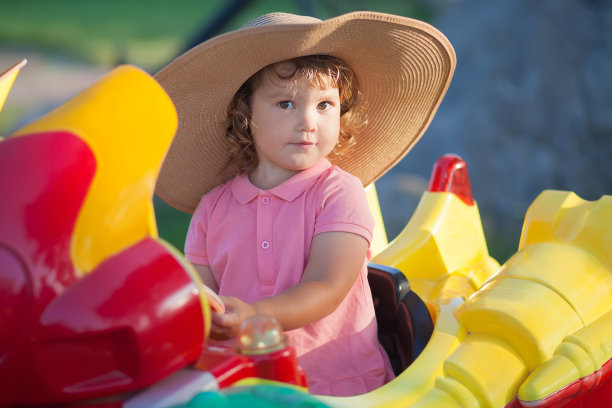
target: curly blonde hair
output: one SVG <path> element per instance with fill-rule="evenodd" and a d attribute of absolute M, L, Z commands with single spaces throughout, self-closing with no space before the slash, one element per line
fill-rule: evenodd
<path fill-rule="evenodd" d="M 355 133 L 366 121 L 362 117 L 361 100 L 357 80 L 353 71 L 345 62 L 338 58 L 325 55 L 312 55 L 292 59 L 268 65 L 249 78 L 239 89 L 235 94 L 227 109 L 226 130 L 226 136 L 230 142 L 230 151 L 232 155 L 232 160 L 238 161 L 242 172 L 249 171 L 257 167 L 258 161 L 252 136 L 252 114 L 250 106 L 250 98 L 260 84 L 264 74 L 276 76 L 278 79 L 296 81 L 305 79 L 309 85 L 318 87 L 322 89 L 330 85 L 339 89 L 339 93 L 341 105 L 340 114 L 340 132 L 338 142 L 330 155 L 343 155 L 349 147 L 355 144 Z M 282 74 L 276 68 L 280 64 L 291 64 L 287 74 L 284 68 Z"/>

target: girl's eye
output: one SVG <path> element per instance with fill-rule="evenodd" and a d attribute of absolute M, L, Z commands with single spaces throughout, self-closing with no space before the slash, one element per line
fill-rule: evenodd
<path fill-rule="evenodd" d="M 327 110 L 332 107 L 332 103 L 327 101 L 325 101 L 318 104 L 318 109 L 323 110 Z"/>
<path fill-rule="evenodd" d="M 291 101 L 283 101 L 278 103 L 279 107 L 283 109 L 293 109 L 294 107 L 294 103 Z"/>

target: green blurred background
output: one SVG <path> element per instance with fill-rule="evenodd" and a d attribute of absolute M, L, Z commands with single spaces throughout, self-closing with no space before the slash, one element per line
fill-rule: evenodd
<path fill-rule="evenodd" d="M 121 62 L 129 62 L 153 70 L 167 63 L 207 30 L 212 30 L 216 34 L 237 28 L 251 19 L 268 12 L 277 11 L 313 15 L 323 19 L 354 10 L 372 10 L 414 17 L 422 19 L 427 17 L 427 7 L 419 1 L 376 0 L 327 1 L 229 0 L 91 0 L 86 1 L 70 0 L 26 0 L 14 1 L 0 0 L 0 41 L 2 45 L 35 47 L 41 50 L 59 53 L 98 65 L 113 66 Z"/>

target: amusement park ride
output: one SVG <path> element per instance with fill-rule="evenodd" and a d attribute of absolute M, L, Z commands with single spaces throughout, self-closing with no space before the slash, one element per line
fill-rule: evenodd
<path fill-rule="evenodd" d="M 443 156 L 435 165 L 430 184 L 405 229 L 390 244 L 379 232 L 369 278 L 375 301 L 380 340 L 390 356 L 397 378 L 375 391 L 355 397 L 326 397 L 308 394 L 307 381 L 280 329 L 271 319 L 261 315 L 244 323 L 236 349 L 207 347 L 211 307 L 222 308 L 179 251 L 158 237 L 152 199 L 157 174 L 178 122 L 172 102 L 155 80 L 135 66 L 121 66 L 72 100 L 0 141 L 0 406 L 73 407 L 443 407 L 612 407 L 612 195 L 590 202 L 564 191 L 543 191 L 527 211 L 517 253 L 501 266 L 489 256 L 476 203 L 473 199 L 465 163 L 456 156 Z M 0 77 L 0 108 L 21 66 L 20 62 Z M 374 189 L 368 190 L 374 214 L 380 215 Z"/>

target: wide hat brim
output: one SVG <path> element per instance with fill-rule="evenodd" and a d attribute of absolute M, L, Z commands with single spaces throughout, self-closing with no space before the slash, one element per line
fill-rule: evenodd
<path fill-rule="evenodd" d="M 156 193 L 170 205 L 180 210 L 192 213 L 205 193 L 234 176 L 239 169 L 230 159 L 224 124 L 226 109 L 234 94 L 247 79 L 262 68 L 272 63 L 301 56 L 323 54 L 340 58 L 354 69 L 364 101 L 367 123 L 356 136 L 356 143 L 346 155 L 330 158 L 332 163 L 360 178 L 364 186 L 374 182 L 404 157 L 422 135 L 432 119 L 450 83 L 456 63 L 455 51 L 445 36 L 433 27 L 418 20 L 376 12 L 355 12 L 322 21 L 311 18 L 278 13 L 264 25 L 243 28 L 213 38 L 187 51 L 161 70 L 155 77 L 173 100 L 179 116 L 179 127 L 164 162 L 157 182 Z"/>

